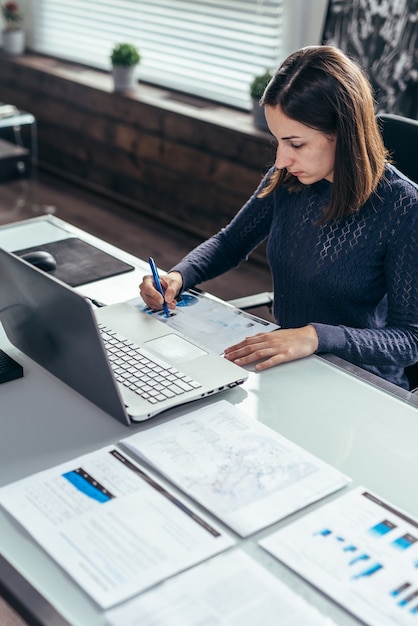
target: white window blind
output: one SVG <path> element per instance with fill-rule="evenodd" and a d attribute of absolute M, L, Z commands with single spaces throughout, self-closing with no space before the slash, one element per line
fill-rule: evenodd
<path fill-rule="evenodd" d="M 279 65 L 283 0 L 89 0 L 32 0 L 33 18 L 32 47 L 35 51 L 110 71 L 110 51 L 116 43 L 129 42 L 138 46 L 141 56 L 138 76 L 140 80 L 244 109 L 250 109 L 249 84 L 254 76 Z"/>

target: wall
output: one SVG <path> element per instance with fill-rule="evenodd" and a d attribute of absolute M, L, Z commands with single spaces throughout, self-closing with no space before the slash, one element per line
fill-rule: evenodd
<path fill-rule="evenodd" d="M 284 0 L 284 13 L 283 17 L 284 21 L 282 48 L 282 60 L 298 48 L 308 45 L 315 45 L 321 43 L 324 25 L 325 16 L 328 5 L 328 0 Z"/>
<path fill-rule="evenodd" d="M 40 163 L 96 189 L 106 192 L 141 210 L 205 237 L 216 231 L 232 217 L 253 191 L 274 157 L 274 149 L 269 134 L 255 129 L 250 114 L 229 109 L 190 98 L 185 99 L 170 92 L 140 84 L 134 92 L 125 95 L 114 93 L 109 74 L 35 55 L 28 54 L 21 57 L 0 57 L 0 79 L 1 99 L 33 114 L 37 119 Z"/>

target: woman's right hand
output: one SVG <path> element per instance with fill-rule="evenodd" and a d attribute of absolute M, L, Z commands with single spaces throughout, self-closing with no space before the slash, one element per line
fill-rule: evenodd
<path fill-rule="evenodd" d="M 165 295 L 164 299 L 169 309 L 173 311 L 176 307 L 176 296 L 180 293 L 183 284 L 182 275 L 178 272 L 171 272 L 160 277 L 160 282 Z M 163 308 L 163 298 L 156 287 L 152 275 L 145 275 L 139 287 L 140 295 L 146 304 L 153 310 L 159 310 Z"/>

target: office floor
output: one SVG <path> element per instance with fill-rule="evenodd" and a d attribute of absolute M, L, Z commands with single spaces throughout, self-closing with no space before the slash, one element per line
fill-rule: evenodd
<path fill-rule="evenodd" d="M 150 217 L 141 215 L 131 209 L 97 194 L 93 193 L 54 176 L 46 172 L 37 172 L 36 183 L 27 180 L 13 181 L 0 184 L 0 224 L 6 224 L 50 212 L 58 217 L 135 255 L 145 258 L 151 255 L 157 259 L 159 267 L 167 269 L 191 249 L 200 242 L 199 238 L 179 231 L 173 227 L 154 220 Z M 271 290 L 270 274 L 267 269 L 249 261 L 225 275 L 203 285 L 206 290 L 224 299 L 231 299 L 254 293 Z M 0 626 L 29 626 L 3 601 L 0 597 Z M 266 307 L 262 307 L 254 310 L 256 314 L 267 319 L 272 319 Z"/>
<path fill-rule="evenodd" d="M 27 622 L 23 621 L 18 614 L 13 611 L 6 602 L 4 602 L 0 597 L 0 622 L 1 626 L 28 626 Z"/>

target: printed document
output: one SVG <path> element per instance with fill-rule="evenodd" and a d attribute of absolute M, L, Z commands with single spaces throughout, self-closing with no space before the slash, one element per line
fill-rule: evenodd
<path fill-rule="evenodd" d="M 254 560 L 241 551 L 232 551 L 214 558 L 164 583 L 158 587 L 108 612 L 106 616 L 108 626 L 200 626 L 204 625 L 217 626 L 270 626 L 274 624 L 285 626 L 334 626 L 334 622 L 308 603 Z"/>
<path fill-rule="evenodd" d="M 260 422 L 249 418 L 226 400 L 221 400 L 209 406 L 192 410 L 175 419 L 155 426 L 122 440 L 120 444 L 155 468 L 240 535 L 247 536 L 275 522 L 339 489 L 351 481 L 346 476 Z"/>
<path fill-rule="evenodd" d="M 102 608 L 108 608 L 181 571 L 233 545 L 235 541 L 179 498 L 150 472 L 143 469 L 115 447 L 108 447 L 13 483 L 0 489 L 0 503 Z"/>
<path fill-rule="evenodd" d="M 222 354 L 226 348 L 256 334 L 276 330 L 279 326 L 235 307 L 212 296 L 192 290 L 181 293 L 175 311 L 167 318 L 163 311 L 153 311 L 146 306 L 142 299 L 138 297 L 130 301 L 132 305 L 136 306 L 145 312 L 204 346 L 206 340 L 210 340 L 207 346 L 213 351 Z"/>
<path fill-rule="evenodd" d="M 418 521 L 372 493 L 363 487 L 358 487 L 260 541 L 261 546 L 370 626 L 411 626 L 418 624 Z"/>

